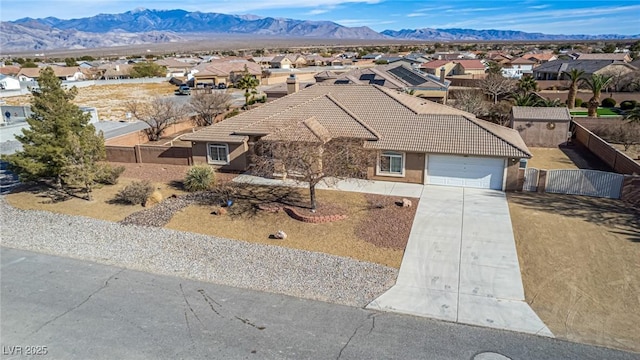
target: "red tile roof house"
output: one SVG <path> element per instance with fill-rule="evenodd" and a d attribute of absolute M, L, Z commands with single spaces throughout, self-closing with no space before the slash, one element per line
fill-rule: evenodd
<path fill-rule="evenodd" d="M 283 138 L 290 134 L 297 139 L 325 142 L 333 138 L 349 138 L 361 140 L 364 147 L 377 153 L 378 164 L 368 169 L 368 179 L 400 182 L 511 190 L 517 189 L 519 160 L 532 155 L 517 131 L 478 119 L 472 114 L 375 85 L 349 84 L 316 84 L 186 136 L 182 139 L 192 142 L 192 159 L 194 164 L 209 164 L 221 170 L 242 171 L 250 169 L 250 158 L 255 142 L 260 139 Z"/>

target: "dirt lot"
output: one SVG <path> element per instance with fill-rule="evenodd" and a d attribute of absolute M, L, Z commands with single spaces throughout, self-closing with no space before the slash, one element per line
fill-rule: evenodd
<path fill-rule="evenodd" d="M 528 162 L 527 167 L 550 170 L 551 169 L 579 169 L 570 158 L 559 148 L 529 148 L 533 156 Z"/>
<path fill-rule="evenodd" d="M 175 86 L 167 82 L 161 83 L 145 83 L 91 86 L 89 87 L 78 88 L 78 94 L 73 102 L 79 106 L 96 107 L 100 120 L 108 120 L 117 121 L 125 119 L 126 110 L 124 105 L 125 101 L 134 100 L 146 101 L 151 97 L 173 94 Z M 31 94 L 22 96 L 5 98 L 7 105 L 30 105 Z"/>
<path fill-rule="evenodd" d="M 640 351 L 640 272 L 640 210 L 617 200 L 566 195 L 527 193 L 510 193 L 508 198 L 527 301 L 557 337 L 573 341 L 588 343 L 627 350 Z"/>

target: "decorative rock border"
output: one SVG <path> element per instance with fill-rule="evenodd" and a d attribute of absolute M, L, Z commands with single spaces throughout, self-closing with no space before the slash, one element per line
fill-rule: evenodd
<path fill-rule="evenodd" d="M 349 216 L 343 214 L 319 216 L 320 215 L 307 215 L 299 213 L 296 209 L 286 206 L 281 206 L 273 204 L 257 204 L 258 209 L 269 212 L 276 213 L 282 210 L 284 210 L 288 215 L 296 220 L 308 223 L 316 223 L 314 224 L 333 222 L 343 220 Z"/>

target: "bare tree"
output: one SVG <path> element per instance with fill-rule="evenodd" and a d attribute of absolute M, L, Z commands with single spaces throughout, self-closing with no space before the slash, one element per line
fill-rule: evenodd
<path fill-rule="evenodd" d="M 452 105 L 456 108 L 473 114 L 477 116 L 477 117 L 485 115 L 487 111 L 487 102 L 485 101 L 485 97 L 482 91 L 477 89 L 472 89 L 470 90 L 454 90 L 452 95 L 455 99 L 455 103 Z"/>
<path fill-rule="evenodd" d="M 148 137 L 149 141 L 157 141 L 162 135 L 165 130 L 171 125 L 175 123 L 183 117 L 185 112 L 185 107 L 170 98 L 155 97 L 150 102 L 132 101 L 128 101 L 125 105 L 128 112 L 130 112 L 135 119 L 142 121 L 149 125 L 149 129 L 144 129 Z"/>
<path fill-rule="evenodd" d="M 362 140 L 345 138 L 336 138 L 323 141 L 301 141 L 293 140 L 269 141 L 262 139 L 256 143 L 254 154 L 250 157 L 253 165 L 253 174 L 260 176 L 271 177 L 275 174 L 282 174 L 299 181 L 308 183 L 311 208 L 314 212 L 317 207 L 316 192 L 316 185 L 322 182 L 329 183 L 334 180 L 345 179 L 366 179 L 368 168 L 375 165 L 375 151 L 364 149 Z"/>
<path fill-rule="evenodd" d="M 212 125 L 219 114 L 221 114 L 228 109 L 231 103 L 231 96 L 224 91 L 219 91 L 213 90 L 212 93 L 198 93 L 192 96 L 191 97 L 189 105 L 190 109 L 198 114 L 195 119 L 196 126 L 205 126 Z"/>
<path fill-rule="evenodd" d="M 506 78 L 500 75 L 490 74 L 485 78 L 481 80 L 480 85 L 481 90 L 486 94 L 491 95 L 493 98 L 494 105 L 498 103 L 498 97 L 501 95 L 507 94 L 513 91 L 516 87 L 516 82 L 512 79 Z"/>
<path fill-rule="evenodd" d="M 609 124 L 605 126 L 601 126 L 594 129 L 594 133 L 611 143 L 616 143 L 624 146 L 624 151 L 628 151 L 631 146 L 640 144 L 640 123 L 631 121 L 629 122 L 620 121 L 615 123 Z"/>
<path fill-rule="evenodd" d="M 499 103 L 493 104 L 489 107 L 488 113 L 486 116 L 486 120 L 487 120 L 502 126 L 508 126 L 510 122 L 510 114 L 512 106 L 510 102 L 506 101 L 500 101 Z"/>

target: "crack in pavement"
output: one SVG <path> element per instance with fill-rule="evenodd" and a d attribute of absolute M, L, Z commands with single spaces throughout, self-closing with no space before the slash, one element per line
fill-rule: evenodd
<path fill-rule="evenodd" d="M 110 281 L 126 269 L 121 269 L 113 274 L 106 280 L 102 286 L 87 296 L 83 301 L 64 312 L 51 319 L 47 321 L 31 333 L 24 338 L 25 339 L 36 334 L 45 327 L 55 321 L 59 319 L 82 306 L 92 298 L 96 294 L 104 289 L 108 286 Z"/>
<path fill-rule="evenodd" d="M 220 317 L 224 318 L 224 316 L 220 314 L 220 312 L 219 311 L 215 309 L 214 304 L 218 305 L 218 306 L 222 307 L 222 305 L 215 300 L 210 296 L 202 289 L 198 289 L 200 290 L 196 290 L 199 292 L 210 307 L 213 312 Z"/>
<path fill-rule="evenodd" d="M 377 314 L 373 313 L 371 313 L 360 324 L 354 331 L 349 338 L 345 344 L 340 350 L 336 359 L 337 360 L 341 358 L 343 352 L 347 347 L 360 329 L 364 326 L 367 321 L 367 320 L 371 319 L 372 321 L 372 325 L 368 333 L 367 332 L 367 336 L 371 334 L 371 333 L 375 327 L 375 318 Z"/>
<path fill-rule="evenodd" d="M 187 307 L 194 316 L 203 327 L 208 330 L 207 328 L 195 312 L 187 299 L 185 294 L 181 283 L 179 284 L 180 290 L 181 292 L 187 306 Z M 187 316 L 186 311 L 185 309 L 185 317 Z"/>

